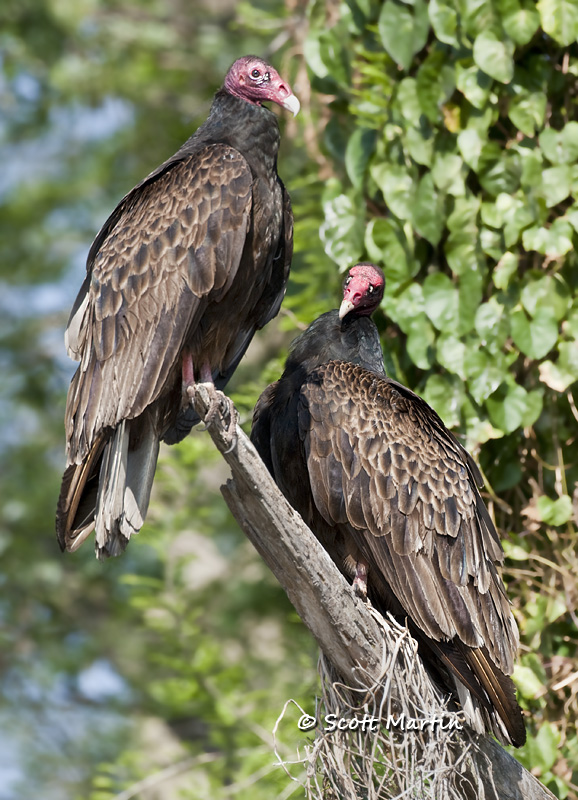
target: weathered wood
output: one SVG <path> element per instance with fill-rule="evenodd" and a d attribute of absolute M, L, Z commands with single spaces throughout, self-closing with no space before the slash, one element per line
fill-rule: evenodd
<path fill-rule="evenodd" d="M 364 603 L 357 597 L 314 535 L 280 492 L 249 439 L 240 427 L 236 426 L 237 443 L 229 452 L 230 440 L 225 433 L 226 425 L 218 415 L 207 426 L 210 435 L 231 469 L 232 477 L 222 488 L 223 495 L 236 520 L 285 590 L 291 602 L 329 660 L 346 683 L 352 686 L 358 685 L 363 675 L 365 681 L 380 674 L 383 638 L 379 627 Z M 461 767 L 463 798 L 486 798 L 490 800 L 555 800 L 554 795 L 493 739 L 469 734 L 476 742 Z M 203 419 L 210 404 L 209 392 L 200 383 L 193 398 L 195 408 Z M 392 676 L 391 696 L 396 697 L 396 676 Z"/>

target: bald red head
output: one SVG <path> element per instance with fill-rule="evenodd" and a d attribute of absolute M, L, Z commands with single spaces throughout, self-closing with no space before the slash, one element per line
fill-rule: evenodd
<path fill-rule="evenodd" d="M 225 90 L 230 94 L 243 99 L 255 105 L 260 105 L 264 101 L 271 101 L 292 112 L 295 117 L 301 107 L 298 99 L 293 93 L 288 83 L 284 82 L 274 68 L 261 59 L 255 56 L 245 56 L 236 60 L 227 73 L 224 83 Z"/>
<path fill-rule="evenodd" d="M 344 284 L 343 300 L 339 310 L 339 318 L 343 319 L 347 314 L 353 311 L 359 315 L 371 315 L 379 305 L 383 297 L 385 285 L 385 278 L 382 270 L 370 263 L 360 263 L 350 269 Z"/>

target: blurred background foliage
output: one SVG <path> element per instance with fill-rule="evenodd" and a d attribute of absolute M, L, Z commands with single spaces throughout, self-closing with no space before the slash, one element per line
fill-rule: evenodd
<path fill-rule="evenodd" d="M 578 203 L 578 3 L 574 0 L 346 0 L 236 2 L 229 0 L 3 0 L 0 10 L 0 512 L 1 569 L 0 798 L 115 798 L 287 797 L 298 788 L 274 762 L 271 731 L 289 696 L 314 710 L 316 648 L 284 596 L 229 516 L 218 490 L 227 473 L 203 432 L 163 451 L 147 525 L 122 558 L 99 565 L 88 545 L 72 556 L 60 556 L 53 536 L 53 514 L 63 462 L 64 397 L 74 366 L 65 357 L 62 336 L 92 238 L 120 197 L 179 146 L 206 116 L 212 95 L 235 57 L 250 52 L 266 55 L 292 84 L 304 107 L 297 120 L 284 120 L 280 171 L 294 199 L 296 256 L 282 314 L 255 342 L 230 387 L 246 424 L 261 388 L 279 375 L 286 346 L 296 331 L 338 301 L 341 271 L 362 257 L 374 260 L 386 270 L 387 289 L 379 324 L 388 373 L 424 395 L 476 455 L 486 476 L 486 498 L 504 537 L 507 584 L 523 639 L 515 680 L 528 715 L 529 743 L 515 755 L 561 798 L 578 796 L 577 556 L 576 381 L 578 377 Z M 280 754 L 292 759 L 299 740 L 295 715 L 283 728 Z"/>

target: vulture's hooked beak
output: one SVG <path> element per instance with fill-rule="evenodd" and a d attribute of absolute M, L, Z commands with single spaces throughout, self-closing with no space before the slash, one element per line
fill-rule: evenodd
<path fill-rule="evenodd" d="M 291 94 L 283 101 L 282 106 L 293 114 L 294 118 L 297 115 L 300 109 L 300 103 L 298 99 L 294 94 Z"/>
<path fill-rule="evenodd" d="M 341 304 L 338 315 L 340 320 L 341 320 L 351 311 L 355 308 L 354 303 L 350 300 L 344 299 Z"/>

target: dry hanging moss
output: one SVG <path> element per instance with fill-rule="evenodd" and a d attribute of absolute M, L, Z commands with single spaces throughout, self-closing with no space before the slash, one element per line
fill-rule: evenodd
<path fill-rule="evenodd" d="M 369 609 L 384 634 L 380 675 L 374 681 L 359 667 L 357 686 L 346 686 L 322 653 L 318 663 L 322 690 L 317 703 L 315 737 L 305 748 L 303 756 L 290 762 L 282 759 L 276 746 L 275 751 L 280 762 L 295 781 L 290 769 L 300 763 L 305 771 L 303 782 L 308 800 L 411 800 L 461 800 L 465 797 L 489 797 L 484 787 L 470 756 L 477 749 L 477 735 L 466 727 L 460 714 L 447 708 L 448 698 L 432 681 L 417 652 L 417 644 L 408 631 L 390 616 L 386 620 L 374 609 Z M 287 704 L 275 726 L 274 736 L 286 710 Z"/>

